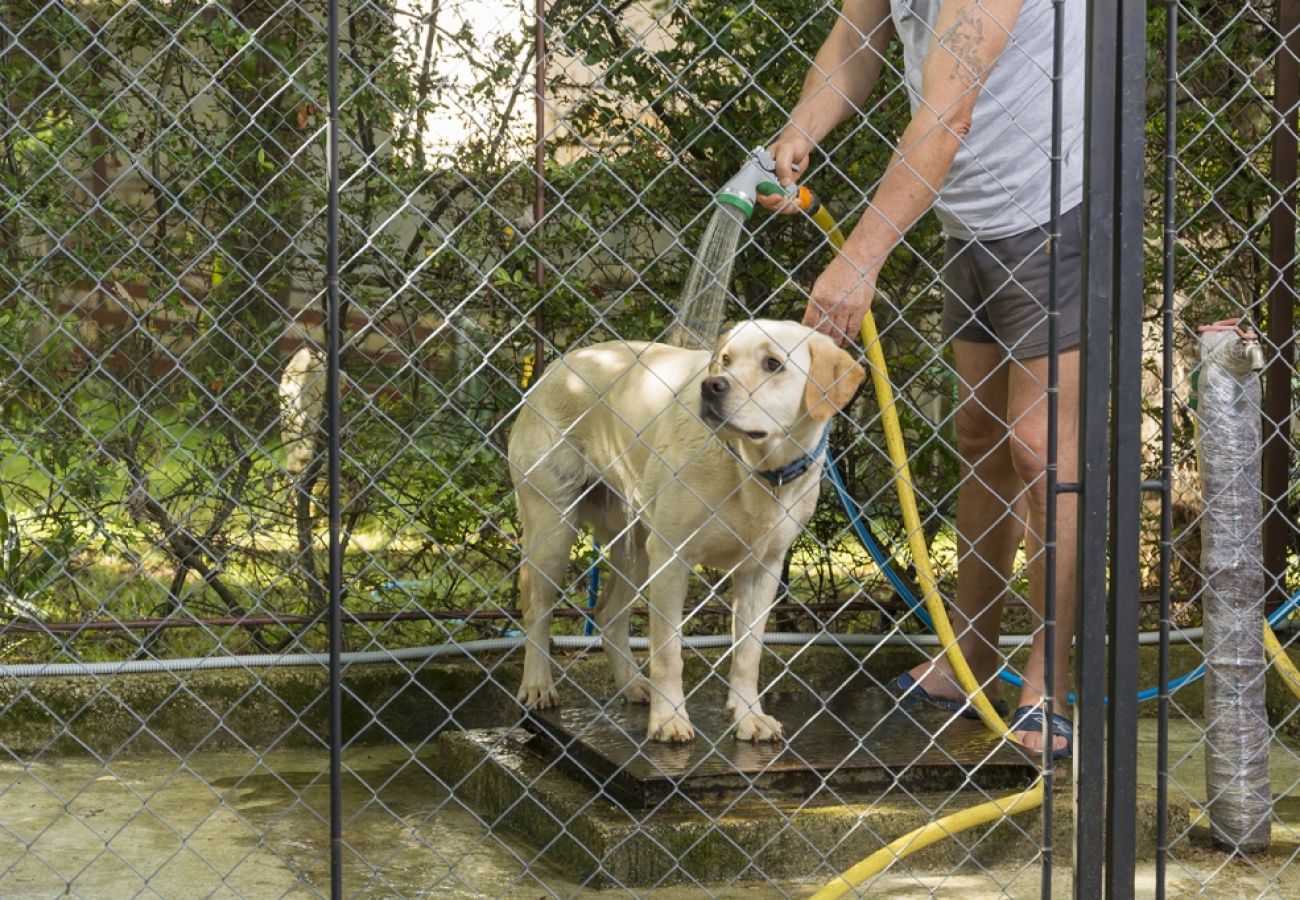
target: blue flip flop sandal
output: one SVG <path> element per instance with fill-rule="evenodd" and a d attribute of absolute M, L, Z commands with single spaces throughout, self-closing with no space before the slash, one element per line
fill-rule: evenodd
<path fill-rule="evenodd" d="M 1012 715 L 1008 729 L 1013 732 L 1028 731 L 1042 733 L 1044 729 L 1043 710 L 1037 706 L 1023 706 L 1016 709 Z M 1066 740 L 1065 746 L 1053 749 L 1052 757 L 1055 761 L 1072 757 L 1074 731 L 1071 720 L 1054 712 L 1051 716 L 1050 734 L 1052 738 L 1059 736 Z"/>
<path fill-rule="evenodd" d="M 966 698 L 958 699 L 941 698 L 930 694 L 907 672 L 903 672 L 886 684 L 886 690 L 902 703 L 917 701 L 924 702 L 949 712 L 959 713 L 964 719 L 979 720 L 979 714 Z M 1009 708 L 1008 704 L 1002 700 L 992 701 L 993 708 L 999 716 L 1005 716 Z"/>

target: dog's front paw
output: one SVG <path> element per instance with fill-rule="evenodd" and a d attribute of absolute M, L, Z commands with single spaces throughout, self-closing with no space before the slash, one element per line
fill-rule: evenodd
<path fill-rule="evenodd" d="M 525 681 L 521 686 L 516 696 L 518 701 L 527 708 L 544 709 L 553 708 L 559 704 L 559 696 L 553 682 L 529 682 Z"/>
<path fill-rule="evenodd" d="M 783 739 L 783 728 L 780 722 L 773 717 L 764 713 L 749 711 L 735 719 L 735 736 L 737 740 L 755 742 L 779 741 Z"/>
<path fill-rule="evenodd" d="M 693 727 L 684 713 L 673 711 L 665 716 L 651 716 L 648 728 L 648 736 L 652 741 L 672 743 L 684 743 L 692 741 L 695 735 Z"/>

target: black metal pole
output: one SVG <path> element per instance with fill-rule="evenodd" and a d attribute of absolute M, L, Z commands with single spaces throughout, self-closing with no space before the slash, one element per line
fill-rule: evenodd
<path fill-rule="evenodd" d="M 343 891 L 343 867 L 341 751 L 342 739 L 341 647 L 342 625 L 341 608 L 342 586 L 341 512 L 341 445 L 339 248 L 339 0 L 328 0 L 327 249 L 326 303 L 327 307 L 327 400 L 329 569 L 328 573 L 329 605 L 330 797 L 330 852 L 331 898 L 341 898 Z"/>
<path fill-rule="evenodd" d="M 1143 268 L 1146 11 L 1144 0 L 1119 3 L 1118 18 L 1115 167 L 1115 207 L 1112 371 L 1111 500 L 1108 712 L 1106 896 L 1115 900 L 1134 896 L 1136 830 L 1138 645 L 1139 615 L 1139 551 L 1141 498 L 1141 415 Z"/>
<path fill-rule="evenodd" d="M 533 226 L 530 242 L 534 255 L 534 282 L 539 300 L 535 311 L 533 377 L 534 383 L 541 375 L 545 367 L 547 343 L 546 332 L 547 324 L 541 298 L 544 294 L 545 280 L 545 268 L 543 256 L 542 224 L 545 213 L 545 154 L 546 132 L 545 124 L 546 70 L 545 0 L 535 0 L 534 10 L 535 98 L 535 116 Z"/>
<path fill-rule="evenodd" d="M 1055 710 L 1054 688 L 1056 673 L 1056 612 L 1059 386 L 1059 262 L 1062 141 L 1062 64 L 1064 49 L 1064 0 L 1053 0 L 1054 26 L 1052 83 L 1052 128 L 1050 170 L 1049 286 L 1047 302 L 1048 345 L 1046 496 L 1047 500 L 1044 529 L 1044 707 L 1048 723 Z M 1043 780 L 1041 896 L 1048 899 L 1052 896 L 1053 835 L 1054 742 L 1050 726 L 1042 752 Z"/>
<path fill-rule="evenodd" d="M 1158 686 L 1156 884 L 1156 900 L 1164 899 L 1168 845 L 1168 754 L 1170 601 L 1172 549 L 1172 437 L 1173 431 L 1174 299 L 1176 238 L 1177 87 L 1178 83 L 1177 50 L 1178 0 L 1166 0 L 1166 22 L 1165 43 L 1166 63 L 1164 191 L 1163 210 L 1162 385 L 1161 487 L 1159 573 L 1160 583 Z"/>
<path fill-rule="evenodd" d="M 1274 353 L 1264 374 L 1262 490 L 1268 502 L 1263 538 L 1264 565 L 1272 582 L 1269 586 L 1270 605 L 1281 605 L 1290 595 L 1285 579 L 1296 527 L 1288 511 L 1291 452 L 1289 425 L 1293 407 L 1292 379 L 1295 371 L 1296 240 L 1297 228 L 1297 104 L 1300 100 L 1300 0 L 1277 0 L 1277 29 L 1282 38 L 1274 62 L 1274 107 L 1276 116 L 1272 141 L 1271 179 L 1277 194 L 1269 217 L 1271 270 L 1274 274 L 1267 302 L 1268 336 Z"/>
<path fill-rule="evenodd" d="M 1076 719 L 1078 726 L 1073 759 L 1075 771 L 1074 897 L 1078 900 L 1095 900 L 1103 894 L 1105 824 L 1105 732 L 1107 572 L 1109 397 L 1113 250 L 1115 46 L 1118 0 L 1093 0 L 1088 5 L 1085 117 L 1085 177 L 1083 210 L 1082 333 L 1080 353 L 1079 529 L 1078 594 L 1076 617 Z"/>

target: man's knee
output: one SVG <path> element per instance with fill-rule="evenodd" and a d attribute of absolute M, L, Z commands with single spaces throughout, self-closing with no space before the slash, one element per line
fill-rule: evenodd
<path fill-rule="evenodd" d="M 1029 489 L 1031 494 L 1045 489 L 1044 475 L 1046 470 L 1047 448 L 1046 432 L 1038 422 L 1017 423 L 1012 430 L 1010 451 L 1012 463 L 1022 481 Z"/>
<path fill-rule="evenodd" d="M 977 466 L 992 461 L 997 457 L 1005 454 L 1008 431 L 1006 424 L 998 417 L 974 403 L 967 403 L 958 409 L 955 418 L 955 435 L 960 456 L 970 465 Z"/>

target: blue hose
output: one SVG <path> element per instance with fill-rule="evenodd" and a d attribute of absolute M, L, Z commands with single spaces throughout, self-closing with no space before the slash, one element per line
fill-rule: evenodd
<path fill-rule="evenodd" d="M 915 596 L 910 587 L 892 567 L 888 558 L 872 537 L 865 523 L 861 508 L 850 495 L 835 464 L 833 456 L 828 446 L 826 453 L 825 471 L 860 541 L 895 590 L 908 604 L 910 612 L 916 615 L 926 627 L 933 631 L 933 622 L 921 602 Z"/>
<path fill-rule="evenodd" d="M 933 631 L 932 620 L 905 580 L 891 567 L 889 559 L 874 540 L 864 522 L 861 508 L 847 491 L 829 447 L 826 452 L 825 471 L 859 539 L 869 554 L 899 595 L 908 603 L 909 611 Z M 1300 603 L 1300 592 L 1296 592 L 1266 619 L 1270 628 L 1281 624 Z M 1169 693 L 1201 678 L 1206 671 L 1203 664 L 1169 682 Z M 1017 687 L 1023 686 L 1023 678 L 1009 668 L 1005 667 L 997 674 L 1003 681 Z M 1139 702 L 1157 698 L 1160 693 L 1158 686 L 1139 691 L 1137 698 Z M 1070 694 L 1067 699 L 1071 703 L 1075 702 L 1074 694 Z"/>
<path fill-rule="evenodd" d="M 593 556 L 588 575 L 588 611 L 594 611 L 598 600 L 600 588 L 600 581 L 599 564 L 601 552 L 599 543 L 593 539 Z M 589 612 L 584 618 L 584 624 L 583 635 L 592 636 L 595 630 L 595 622 L 593 614 Z"/>

